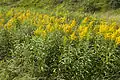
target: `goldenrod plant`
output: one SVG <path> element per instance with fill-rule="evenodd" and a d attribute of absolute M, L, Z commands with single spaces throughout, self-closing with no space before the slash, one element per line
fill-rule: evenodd
<path fill-rule="evenodd" d="M 113 21 L 110 23 L 103 19 L 99 19 L 95 17 L 90 16 L 86 16 L 78 18 L 72 18 L 65 16 L 63 17 L 38 12 L 37 12 L 30 9 L 24 9 L 24 10 L 17 8 L 12 8 L 9 10 L 5 10 L 1 12 L 0 13 L 0 80 L 119 80 L 120 78 L 120 26 L 116 23 L 118 22 Z"/>

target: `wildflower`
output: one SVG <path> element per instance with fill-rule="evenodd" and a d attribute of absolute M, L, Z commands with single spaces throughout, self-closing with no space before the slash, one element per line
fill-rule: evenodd
<path fill-rule="evenodd" d="M 120 44 L 120 36 L 116 38 L 116 43 L 117 45 Z"/>
<path fill-rule="evenodd" d="M 30 12 L 31 11 L 27 10 L 26 15 L 28 18 L 30 16 Z"/>
<path fill-rule="evenodd" d="M 93 28 L 93 32 L 94 32 L 98 34 L 99 34 L 99 28 L 100 27 L 96 26 Z"/>
<path fill-rule="evenodd" d="M 70 36 L 71 40 L 75 40 L 77 37 L 75 34 L 75 32 L 73 32 Z"/>
<path fill-rule="evenodd" d="M 40 26 L 38 29 L 34 31 L 34 33 L 36 36 L 41 34 L 41 30 L 42 30 Z"/>
<path fill-rule="evenodd" d="M 100 25 L 99 32 L 99 33 L 103 33 L 108 31 L 108 29 L 109 29 L 107 25 Z"/>
<path fill-rule="evenodd" d="M 5 30 L 6 29 L 10 29 L 12 27 L 12 23 L 8 22 L 8 23 L 4 25 Z"/>
<path fill-rule="evenodd" d="M 104 35 L 105 40 L 106 39 L 110 39 L 111 37 L 111 33 L 107 33 L 105 34 Z"/>
<path fill-rule="evenodd" d="M 60 18 L 62 24 L 65 20 L 66 20 L 64 16 L 63 18 Z"/>
<path fill-rule="evenodd" d="M 94 21 L 91 21 L 88 26 L 91 27 L 93 26 Z"/>
<path fill-rule="evenodd" d="M 52 30 L 51 25 L 49 24 L 46 26 L 46 30 L 49 32 L 53 31 Z"/>
<path fill-rule="evenodd" d="M 116 35 L 119 36 L 120 34 L 120 27 L 119 29 L 115 31 Z"/>
<path fill-rule="evenodd" d="M 82 32 L 79 33 L 80 38 L 82 38 L 86 35 L 88 31 L 88 27 L 84 27 Z"/>
<path fill-rule="evenodd" d="M 75 18 L 73 21 L 72 19 L 71 27 L 74 27 L 76 24 Z"/>
<path fill-rule="evenodd" d="M 80 25 L 78 29 L 78 32 L 82 32 L 84 27 Z"/>
<path fill-rule="evenodd" d="M 71 33 L 72 29 L 72 27 L 67 24 L 66 25 L 65 24 L 63 28 L 64 32 L 69 33 Z"/>
<path fill-rule="evenodd" d="M 44 37 L 46 36 L 46 31 L 44 29 L 41 34 L 43 38 Z"/>
<path fill-rule="evenodd" d="M 115 31 L 115 27 L 113 26 L 109 27 L 109 31 L 108 29 L 109 32 L 114 32 Z"/>
<path fill-rule="evenodd" d="M 83 24 L 88 23 L 86 22 L 90 19 L 87 17 L 86 16 L 82 22 Z"/>
<path fill-rule="evenodd" d="M 115 33 L 111 34 L 111 40 L 115 40 L 117 35 L 118 34 Z"/>

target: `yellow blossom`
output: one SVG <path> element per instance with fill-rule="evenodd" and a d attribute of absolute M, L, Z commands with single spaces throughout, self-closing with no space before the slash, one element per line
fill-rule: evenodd
<path fill-rule="evenodd" d="M 70 36 L 71 40 L 75 40 L 77 37 L 75 34 L 75 32 L 73 32 Z"/>
<path fill-rule="evenodd" d="M 5 30 L 6 29 L 10 29 L 12 27 L 12 23 L 8 22 L 8 23 L 4 25 Z"/>
<path fill-rule="evenodd" d="M 64 32 L 69 33 L 71 33 L 72 29 L 72 27 L 68 25 L 64 25 L 64 29 L 63 27 Z"/>
<path fill-rule="evenodd" d="M 103 33 L 108 31 L 108 29 L 109 29 L 107 25 L 100 25 L 99 32 L 99 33 Z"/>
<path fill-rule="evenodd" d="M 36 30 L 34 32 L 35 35 L 40 35 L 42 30 L 41 26 Z"/>
<path fill-rule="evenodd" d="M 111 37 L 111 33 L 105 33 L 104 36 L 105 39 L 110 39 Z"/>
<path fill-rule="evenodd" d="M 74 27 L 76 24 L 75 18 L 73 21 L 72 19 L 71 27 Z"/>
<path fill-rule="evenodd" d="M 116 27 L 112 26 L 108 28 L 110 29 L 107 31 L 111 32 L 115 32 L 115 28 Z"/>
<path fill-rule="evenodd" d="M 83 24 L 88 23 L 86 22 L 90 19 L 87 17 L 86 16 L 82 22 Z"/>
<path fill-rule="evenodd" d="M 47 33 L 46 32 L 44 29 L 41 34 L 43 38 L 44 37 L 45 37 Z"/>
<path fill-rule="evenodd" d="M 28 18 L 30 16 L 30 12 L 31 11 L 27 10 L 26 15 Z"/>
<path fill-rule="evenodd" d="M 117 45 L 120 44 L 120 36 L 116 38 L 116 43 Z"/>
<path fill-rule="evenodd" d="M 115 33 L 111 34 L 111 40 L 115 40 L 117 35 L 118 34 Z"/>
<path fill-rule="evenodd" d="M 82 32 L 79 33 L 80 38 L 82 38 L 86 35 L 88 31 L 88 27 L 84 27 Z"/>
<path fill-rule="evenodd" d="M 88 26 L 91 27 L 93 26 L 94 21 L 91 21 Z"/>
<path fill-rule="evenodd" d="M 52 30 L 51 24 L 48 24 L 46 27 L 47 32 L 51 32 Z"/>

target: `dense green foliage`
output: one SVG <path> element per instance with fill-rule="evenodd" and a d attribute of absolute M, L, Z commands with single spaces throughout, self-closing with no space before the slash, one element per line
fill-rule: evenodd
<path fill-rule="evenodd" d="M 90 12 L 101 11 L 105 11 L 111 9 L 116 9 L 120 8 L 120 0 L 0 0 L 0 4 L 3 5 L 19 6 L 26 7 L 30 7 L 32 6 L 40 8 L 44 8 L 51 9 L 51 8 L 53 9 L 58 7 L 58 8 L 62 6 L 63 9 L 66 9 L 70 11 L 79 11 Z"/>
<path fill-rule="evenodd" d="M 68 80 L 97 80 L 95 79 L 102 80 L 118 80 L 120 77 L 120 71 L 119 73 L 120 67 L 120 57 L 119 53 L 120 49 L 119 46 L 116 50 L 113 45 L 114 45 L 114 42 L 110 42 L 103 39 L 102 38 L 101 36 L 91 37 L 92 38 L 88 40 L 76 41 L 70 41 L 66 39 L 60 37 L 64 34 L 59 31 L 57 31 L 48 35 L 44 40 L 40 37 L 31 36 L 27 34 L 26 33 L 27 28 L 20 28 L 18 29 L 9 31 L 3 30 L 2 29 L 1 34 L 7 34 L 5 35 L 0 35 L 1 39 L 0 40 L 0 45 L 2 45 L 1 50 L 6 52 L 1 52 L 1 55 L 2 59 L 0 62 L 0 80 L 35 80 L 39 79 L 44 80 L 57 80 L 55 79 L 61 80 L 59 79 Z M 19 27 L 25 27 L 23 25 Z M 1 40 L 6 40 L 4 41 Z M 9 45 L 8 43 L 9 40 Z"/>

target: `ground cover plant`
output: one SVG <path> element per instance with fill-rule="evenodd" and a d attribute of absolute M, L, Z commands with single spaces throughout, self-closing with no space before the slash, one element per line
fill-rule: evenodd
<path fill-rule="evenodd" d="M 119 80 L 120 78 L 120 28 L 115 21 L 111 21 L 109 24 L 106 20 L 93 17 L 89 16 L 85 16 L 78 18 L 74 18 L 70 19 L 70 17 L 62 16 L 63 17 L 58 16 L 50 15 L 33 11 L 28 9 L 29 10 L 24 10 L 16 8 L 11 8 L 10 10 L 6 9 L 1 9 L 0 14 L 0 80 Z"/>

